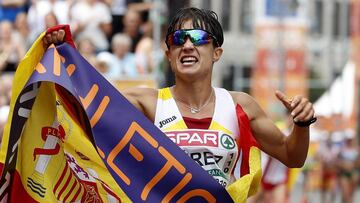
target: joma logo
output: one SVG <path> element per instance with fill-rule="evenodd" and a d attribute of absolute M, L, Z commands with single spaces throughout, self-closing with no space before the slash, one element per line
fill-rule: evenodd
<path fill-rule="evenodd" d="M 161 128 L 165 125 L 175 120 L 176 120 L 176 116 L 172 116 L 172 117 L 166 119 L 159 122 L 160 126 L 159 127 Z"/>

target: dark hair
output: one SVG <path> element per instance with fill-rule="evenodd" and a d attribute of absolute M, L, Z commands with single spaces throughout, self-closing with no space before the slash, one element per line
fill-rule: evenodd
<path fill-rule="evenodd" d="M 213 11 L 209 10 L 194 8 L 195 7 L 190 7 L 188 8 L 183 8 L 179 10 L 170 22 L 167 32 L 167 36 L 171 33 L 181 28 L 186 21 L 191 20 L 192 20 L 194 30 L 195 29 L 201 29 L 205 30 L 215 36 L 216 39 L 218 43 L 218 45 L 214 42 L 214 46 L 218 46 L 222 46 L 224 40 L 222 27 L 219 22 L 217 14 Z"/>

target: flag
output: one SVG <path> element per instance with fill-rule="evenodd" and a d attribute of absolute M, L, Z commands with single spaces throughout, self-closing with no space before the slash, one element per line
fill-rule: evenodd
<path fill-rule="evenodd" d="M 258 144 L 254 138 L 251 129 L 250 122 L 245 112 L 240 105 L 236 105 L 236 110 L 238 121 L 240 129 L 240 141 L 238 141 L 238 145 L 241 151 L 241 157 L 239 161 L 241 162 L 240 174 L 240 178 L 229 186 L 227 190 L 235 202 L 246 202 L 247 198 L 253 195 L 257 192 L 261 179 L 262 172 L 261 167 L 261 152 Z"/>
<path fill-rule="evenodd" d="M 228 192 L 159 130 L 140 112 L 133 106 L 107 81 L 69 44 L 64 43 L 56 47 L 52 45 L 46 51 L 41 44 L 42 34 L 20 64 L 15 76 L 9 118 L 4 132 L 1 151 L 3 170 L 0 182 L 0 200 L 11 202 L 173 202 L 233 202 Z"/>
<path fill-rule="evenodd" d="M 5 162 L 5 157 L 9 147 L 11 153 L 8 153 L 7 164 L 3 171 L 1 185 L 1 201 L 20 202 L 54 202 L 58 201 L 67 202 L 121 202 L 131 202 L 121 190 L 108 172 L 102 161 L 97 154 L 96 150 L 90 150 L 93 146 L 84 131 L 66 111 L 61 103 L 61 99 L 56 93 L 54 83 L 44 82 L 40 83 L 26 84 L 35 70 L 42 72 L 40 60 L 45 51 L 40 40 L 44 34 L 42 34 L 29 51 L 21 62 L 15 75 L 13 89 L 9 119 L 4 132 L 1 150 L 1 162 Z"/>

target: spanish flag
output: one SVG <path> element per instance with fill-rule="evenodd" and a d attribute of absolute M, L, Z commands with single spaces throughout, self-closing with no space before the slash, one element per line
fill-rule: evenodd
<path fill-rule="evenodd" d="M 3 170 L 1 182 L 1 202 L 131 202 L 122 191 L 108 172 L 92 143 L 80 123 L 70 113 L 56 89 L 56 84 L 51 79 L 41 82 L 29 83 L 34 72 L 41 73 L 47 72 L 49 66 L 53 75 L 61 74 L 59 65 L 63 59 L 54 50 L 53 55 L 53 64 L 44 64 L 40 62 L 45 54 L 56 48 L 52 45 L 45 53 L 41 40 L 44 35 L 43 33 L 35 42 L 18 67 L 14 80 L 9 118 L 4 132 L 0 154 Z M 65 70 L 71 71 L 71 67 Z"/>
<path fill-rule="evenodd" d="M 246 202 L 246 199 L 251 196 L 256 194 L 257 191 L 260 184 L 262 174 L 261 165 L 261 152 L 258 144 L 254 138 L 251 130 L 250 121 L 248 117 L 245 112 L 240 105 L 236 105 L 236 110 L 238 121 L 240 128 L 240 140 L 238 144 L 240 148 L 241 154 L 241 159 L 240 161 L 241 165 L 240 169 L 239 179 L 227 187 L 227 191 L 231 196 L 234 202 L 239 203 Z"/>
<path fill-rule="evenodd" d="M 1 149 L 2 175 L 0 181 L 0 202 L 7 202 L 234 202 L 232 195 L 169 139 L 140 112 L 133 106 L 80 55 L 74 47 L 66 43 L 56 46 L 52 45 L 45 50 L 41 42 L 43 33 L 34 44 L 20 64 L 15 75 L 9 118 L 4 131 Z M 254 191 L 248 190 L 256 173 L 251 166 L 244 172 L 248 174 L 244 193 L 239 195 L 245 197 Z M 245 156 L 252 157 L 254 148 L 246 148 Z M 230 193 L 238 190 L 234 186 Z M 64 27 L 68 33 L 70 28 Z"/>

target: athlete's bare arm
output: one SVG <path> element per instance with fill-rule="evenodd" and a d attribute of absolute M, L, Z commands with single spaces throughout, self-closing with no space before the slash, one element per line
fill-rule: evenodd
<path fill-rule="evenodd" d="M 126 97 L 129 102 L 131 103 L 139 110 L 148 118 L 153 122 L 155 118 L 156 105 L 157 101 L 158 94 L 158 90 L 151 88 L 142 88 L 136 87 L 134 88 L 130 88 L 120 91 L 122 95 Z"/>
<path fill-rule="evenodd" d="M 245 93 L 235 92 L 231 92 L 232 95 L 235 101 L 242 106 L 249 118 L 253 134 L 263 151 L 276 158 L 289 167 L 300 167 L 304 164 L 307 154 L 309 139 L 309 127 L 299 127 L 294 125 L 293 129 L 289 136 L 285 136 L 275 125 L 274 123 L 266 114 L 252 97 Z M 304 121 L 309 120 L 313 117 L 314 113 L 312 109 L 312 105 L 305 99 L 298 97 L 299 101 L 294 101 L 294 107 L 287 106 L 291 112 L 295 111 L 295 115 L 293 118 L 299 121 Z M 308 110 L 309 106 L 311 106 L 310 110 Z M 285 96 L 283 102 L 285 101 Z"/>

